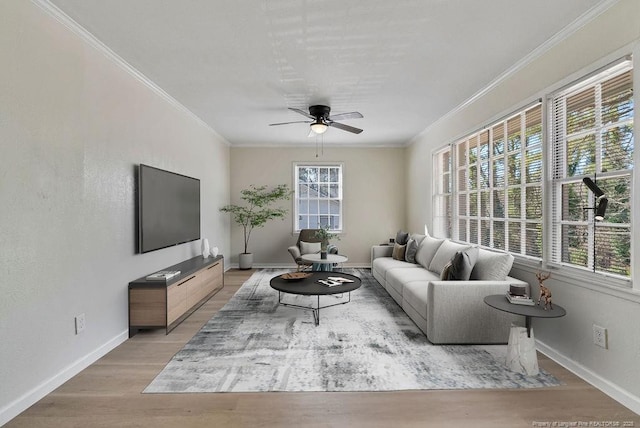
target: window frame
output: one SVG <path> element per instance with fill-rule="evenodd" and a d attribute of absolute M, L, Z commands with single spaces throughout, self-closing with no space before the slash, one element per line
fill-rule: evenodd
<path fill-rule="evenodd" d="M 309 217 L 318 216 L 318 224 L 320 224 L 320 216 L 337 217 L 340 227 L 330 229 L 333 233 L 344 234 L 344 164 L 341 162 L 293 162 L 293 169 L 294 196 L 293 201 L 293 233 L 299 233 L 300 230 L 309 228 L 313 229 L 316 227 L 308 227 L 309 223 L 306 223 L 307 227 L 301 227 L 300 217 L 301 215 Z M 331 180 L 331 172 L 327 170 L 327 181 L 317 181 L 318 186 L 327 185 L 329 191 L 326 197 L 311 198 L 308 193 L 306 197 L 300 195 L 300 184 L 299 180 L 301 168 L 309 168 L 318 169 L 318 176 L 320 176 L 320 169 L 327 168 L 338 168 L 338 181 Z M 318 201 L 318 206 L 317 213 L 311 213 L 308 211 L 305 213 L 300 213 L 300 201 Z M 321 213 L 320 204 L 324 199 L 328 202 L 335 201 L 339 202 L 338 214 L 330 213 L 331 209 L 329 205 L 326 213 Z M 338 197 L 331 197 L 330 191 L 331 185 L 337 185 Z M 331 219 L 328 223 L 331 224 Z"/>
<path fill-rule="evenodd" d="M 601 119 L 603 103 L 600 90 L 602 85 L 629 72 L 633 83 L 634 69 L 632 58 L 628 55 L 580 78 L 549 94 L 546 101 L 547 109 L 548 167 L 549 175 L 548 184 L 550 205 L 547 236 L 550 243 L 545 259 L 546 267 L 560 269 L 565 273 L 579 278 L 605 280 L 610 284 L 619 288 L 633 289 L 633 248 L 631 244 L 634 234 L 633 225 L 634 199 L 633 194 L 635 147 L 631 155 L 631 166 L 627 169 L 619 169 L 602 172 L 602 132 L 623 126 L 631 126 L 631 138 L 635 137 L 634 118 L 637 114 L 633 94 L 631 100 L 634 111 L 631 117 L 620 121 L 603 123 Z M 629 223 L 610 223 L 593 221 L 594 212 L 590 207 L 594 204 L 593 194 L 585 188 L 582 192 L 586 197 L 587 202 L 586 219 L 573 220 L 563 218 L 563 213 L 566 207 L 563 195 L 564 186 L 572 184 L 583 187 L 582 182 L 583 177 L 595 178 L 600 181 L 620 178 L 627 179 L 630 187 L 629 196 L 629 207 L 630 219 Z M 629 276 L 603 270 L 598 270 L 595 253 L 598 225 L 617 229 L 628 228 L 630 258 L 629 267 Z M 557 123 L 558 110 L 562 110 L 562 122 L 566 119 L 566 100 L 590 89 L 594 90 L 594 125 L 577 132 L 567 132 L 565 123 Z M 568 151 L 565 147 L 567 140 L 587 136 L 593 134 L 594 153 L 593 172 L 570 175 L 566 172 Z M 563 226 L 582 227 L 588 233 L 586 253 L 587 261 L 585 266 L 563 260 L 562 240 L 569 239 L 562 231 Z M 559 107 L 559 101 L 565 104 Z"/>
<path fill-rule="evenodd" d="M 542 100 L 536 100 L 493 122 L 489 125 L 458 139 L 450 145 L 452 166 L 451 170 L 452 186 L 451 208 L 452 218 L 452 236 L 454 240 L 493 249 L 507 251 L 515 256 L 540 262 L 543 258 L 544 228 L 544 128 Z M 539 216 L 535 218 L 527 218 L 526 200 L 527 189 L 539 188 Z M 540 159 L 537 181 L 527 181 L 527 153 L 535 149 Z M 537 143 L 527 144 L 527 113 L 534 117 L 538 115 L 537 132 Z M 537 254 L 531 255 L 526 239 L 530 224 L 537 225 L 537 238 L 540 242 Z M 519 172 L 519 181 L 514 183 L 508 182 L 509 159 L 512 157 L 518 161 L 514 164 Z M 518 251 L 509 248 L 509 228 L 511 224 L 519 233 Z M 513 214 L 509 214 L 508 194 L 516 189 L 520 192 L 519 203 L 514 208 Z M 499 223 L 504 225 L 504 245 L 496 245 L 494 229 Z M 505 209 L 502 217 L 496 215 L 496 198 L 500 199 L 501 192 Z M 496 166 L 502 164 L 503 183 L 496 183 Z M 509 135 L 518 135 L 518 139 L 511 151 L 509 147 Z M 501 153 L 496 154 L 494 148 L 499 141 L 503 148 Z M 495 138 L 497 129 L 502 129 L 502 138 Z M 509 129 L 515 122 L 517 131 L 510 134 Z M 488 228 L 487 238 L 485 241 L 482 227 Z M 446 152 L 445 148 L 435 153 Z M 486 175 L 481 174 L 481 170 L 486 170 Z M 471 180 L 470 173 L 476 178 Z"/>

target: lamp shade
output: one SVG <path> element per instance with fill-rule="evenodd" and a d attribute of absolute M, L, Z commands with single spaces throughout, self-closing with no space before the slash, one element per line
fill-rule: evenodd
<path fill-rule="evenodd" d="M 310 125 L 312 131 L 316 133 L 317 134 L 322 134 L 327 131 L 328 126 L 324 123 L 320 121 L 316 121 Z"/>
<path fill-rule="evenodd" d="M 598 205 L 596 209 L 595 218 L 596 221 L 600 221 L 604 220 L 604 218 L 606 210 L 608 203 L 608 199 L 603 197 L 599 201 Z"/>

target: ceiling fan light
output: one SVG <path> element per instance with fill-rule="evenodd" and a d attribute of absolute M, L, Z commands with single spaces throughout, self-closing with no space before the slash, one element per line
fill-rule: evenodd
<path fill-rule="evenodd" d="M 312 131 L 317 134 L 323 134 L 328 129 L 327 125 L 321 122 L 318 121 L 313 123 L 310 126 Z"/>

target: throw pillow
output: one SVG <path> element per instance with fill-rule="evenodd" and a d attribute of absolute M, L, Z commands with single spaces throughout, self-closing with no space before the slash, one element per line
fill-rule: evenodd
<path fill-rule="evenodd" d="M 444 239 L 439 239 L 427 236 L 422 239 L 415 256 L 416 263 L 420 264 L 423 267 L 428 270 L 431 262 L 433 258 L 437 251 L 444 241 Z"/>
<path fill-rule="evenodd" d="M 440 278 L 442 280 L 448 280 L 450 275 L 450 272 L 452 268 L 452 263 L 451 261 L 446 264 L 441 273 Z"/>
<path fill-rule="evenodd" d="M 514 259 L 512 255 L 507 253 L 492 251 L 484 249 L 480 249 L 476 263 L 472 271 L 470 279 L 475 280 L 492 280 L 501 281 L 505 280 L 511 269 Z"/>
<path fill-rule="evenodd" d="M 415 240 L 411 238 L 407 242 L 406 246 L 405 257 L 405 261 L 409 262 L 410 263 L 416 263 L 415 257 L 418 247 L 419 243 Z"/>
<path fill-rule="evenodd" d="M 478 248 L 472 247 L 462 251 L 456 252 L 451 261 L 451 268 L 447 279 L 452 280 L 462 280 L 466 281 L 470 279 L 471 273 L 478 257 Z"/>
<path fill-rule="evenodd" d="M 394 246 L 392 254 L 392 258 L 398 260 L 404 261 L 405 259 L 405 253 L 406 245 L 400 245 L 396 243 Z"/>
<path fill-rule="evenodd" d="M 402 230 L 398 231 L 394 242 L 400 245 L 406 245 L 408 241 L 409 235 L 409 233 Z"/>
<path fill-rule="evenodd" d="M 434 256 L 429 266 L 428 270 L 434 272 L 442 272 L 444 267 L 453 257 L 458 251 L 463 251 L 470 247 L 469 245 L 455 243 L 449 240 L 445 240 L 440 246 Z"/>
<path fill-rule="evenodd" d="M 321 243 L 317 242 L 316 243 L 312 243 L 301 241 L 300 242 L 300 250 L 301 254 L 310 254 L 319 253 L 321 250 Z"/>

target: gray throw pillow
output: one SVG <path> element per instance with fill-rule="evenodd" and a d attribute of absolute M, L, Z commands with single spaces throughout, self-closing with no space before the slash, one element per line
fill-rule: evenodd
<path fill-rule="evenodd" d="M 415 240 L 411 237 L 406 245 L 405 257 L 405 261 L 412 263 L 416 263 L 416 259 L 415 258 L 418 248 L 419 243 Z"/>
<path fill-rule="evenodd" d="M 395 243 L 402 245 L 406 245 L 408 241 L 409 235 L 409 233 L 401 230 L 399 231 L 398 231 L 395 239 Z"/>
<path fill-rule="evenodd" d="M 448 275 L 448 280 L 461 280 L 465 281 L 469 280 L 473 269 L 478 257 L 478 248 L 472 247 L 462 251 L 456 252 L 456 253 L 451 260 L 451 268 Z"/>

